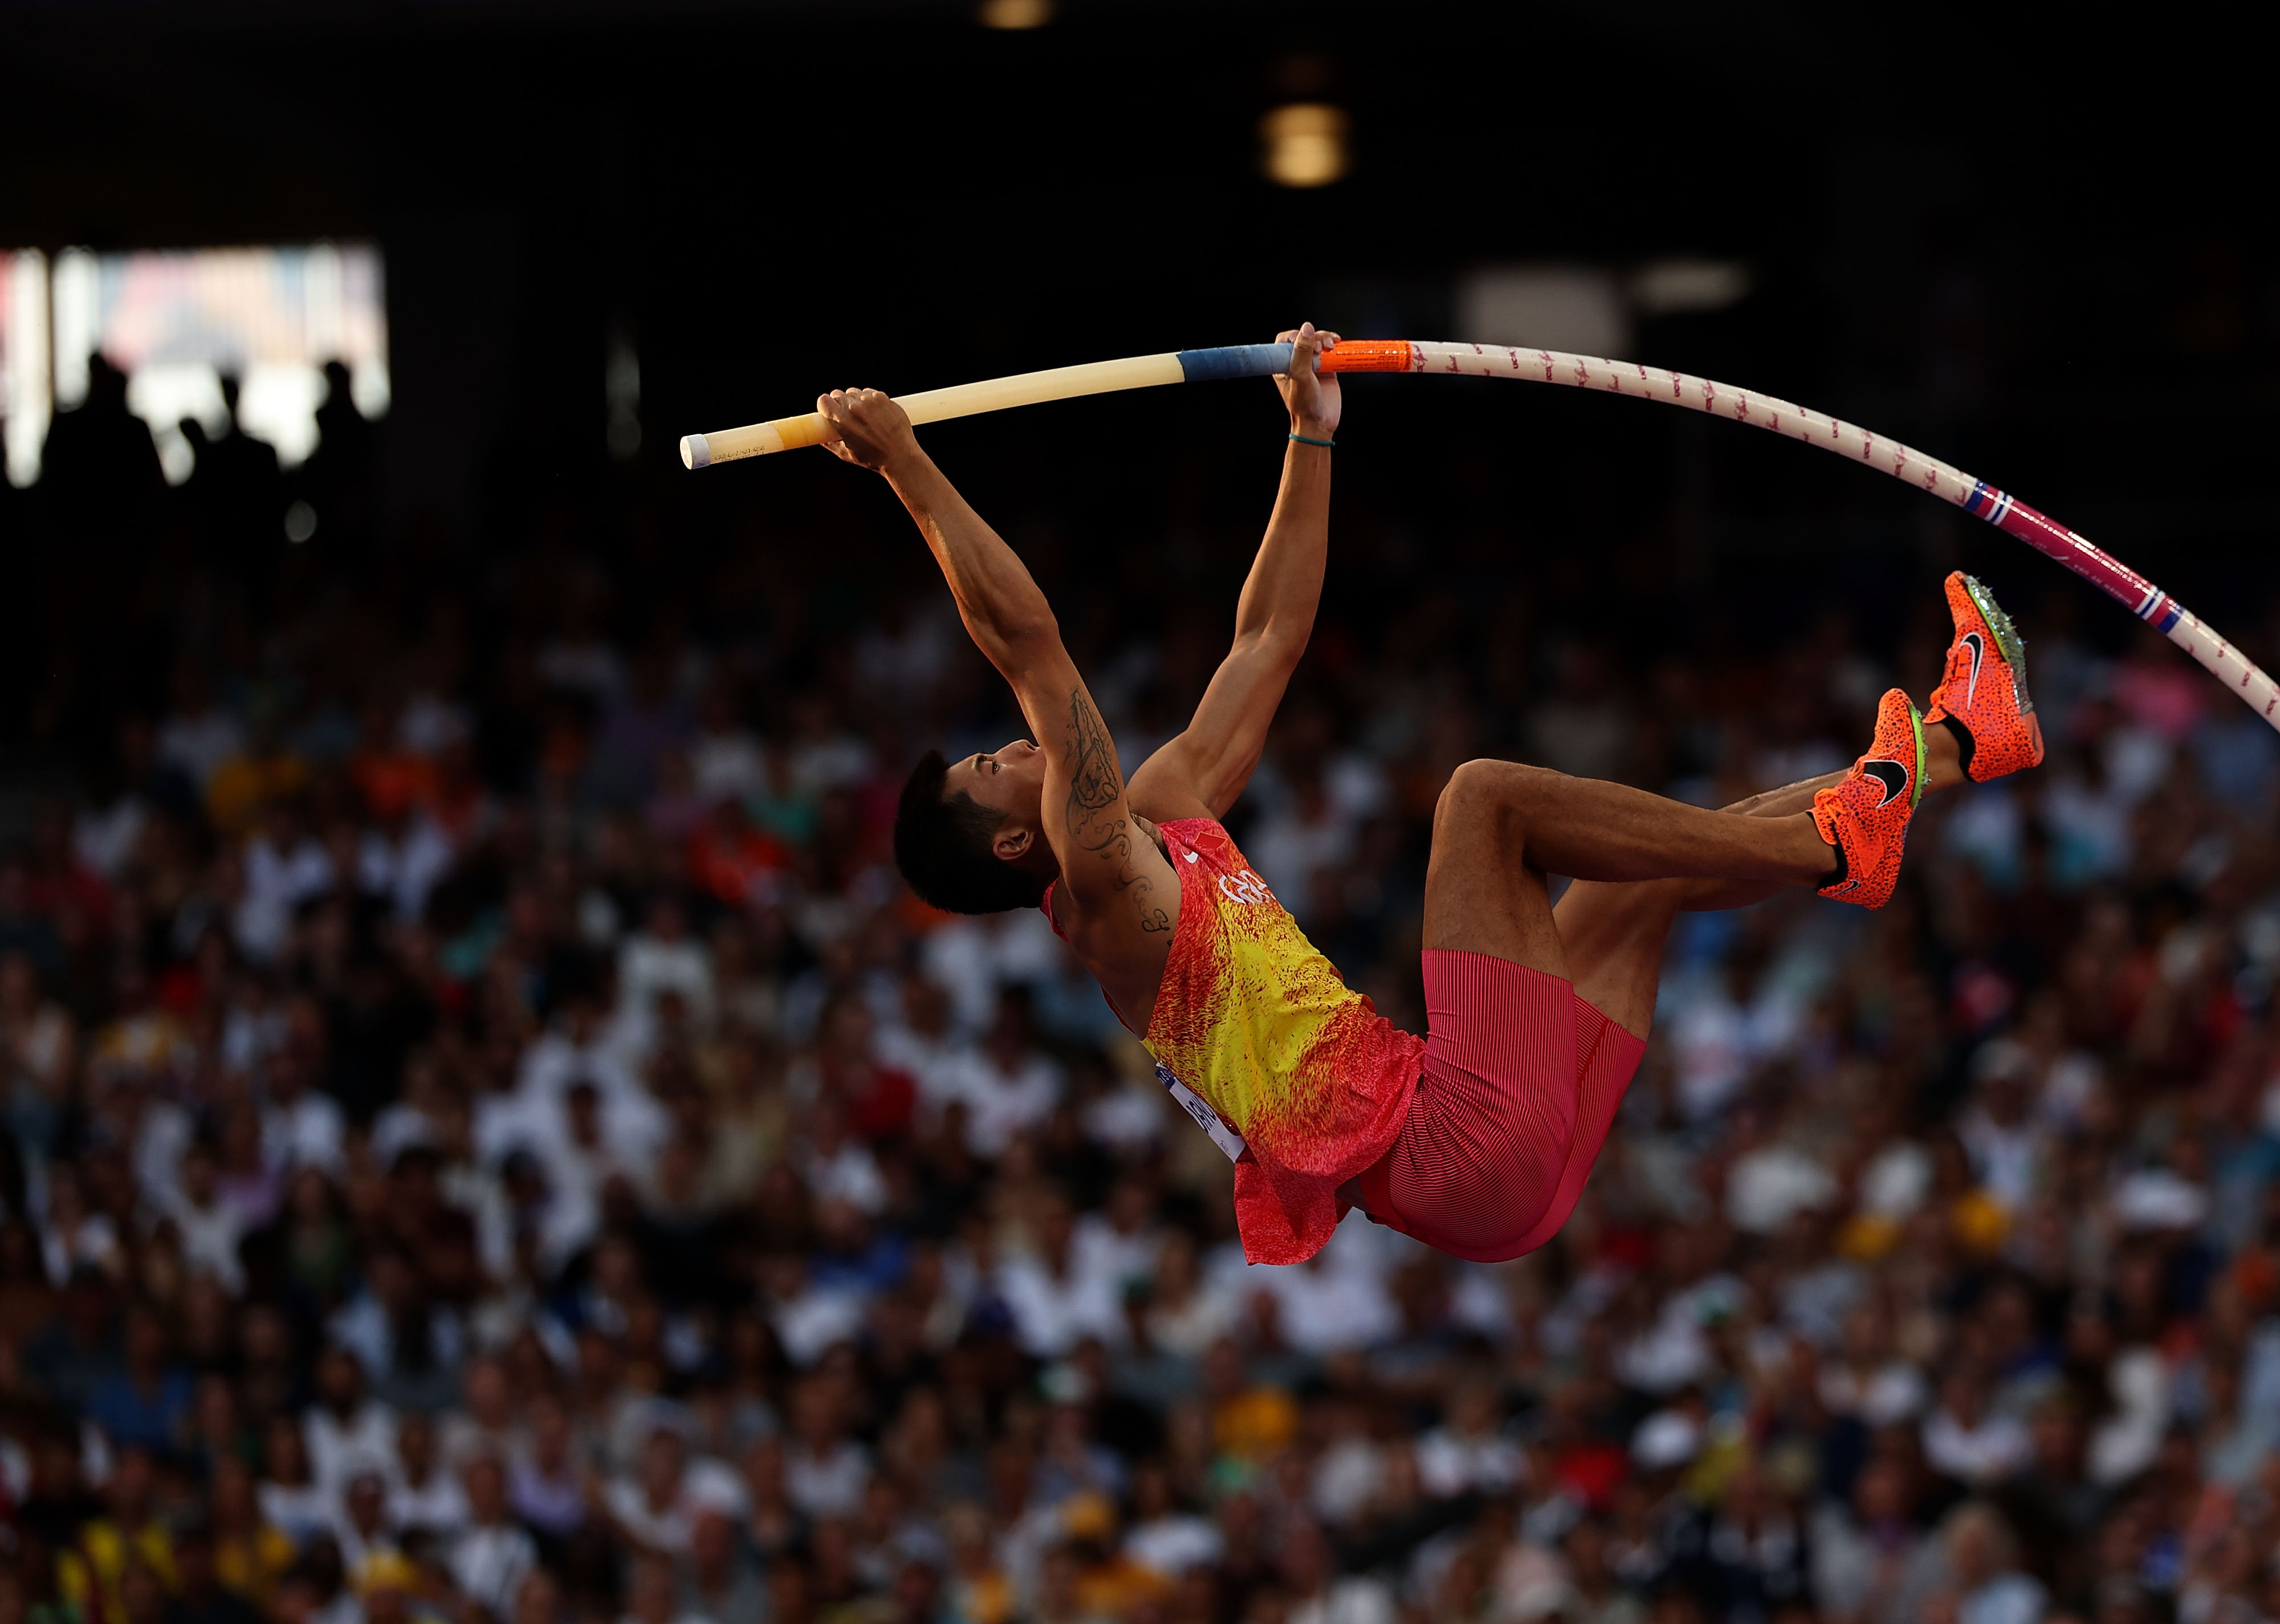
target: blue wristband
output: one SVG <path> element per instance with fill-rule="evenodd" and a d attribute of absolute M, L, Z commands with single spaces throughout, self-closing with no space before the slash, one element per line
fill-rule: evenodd
<path fill-rule="evenodd" d="M 1293 432 L 1289 436 L 1290 441 L 1299 443 L 1329 449 L 1335 446 L 1335 440 L 1313 438 Z"/>

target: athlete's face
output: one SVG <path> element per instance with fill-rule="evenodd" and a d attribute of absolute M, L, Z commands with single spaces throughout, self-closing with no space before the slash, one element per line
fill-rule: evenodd
<path fill-rule="evenodd" d="M 1026 832 L 1033 838 L 1038 834 L 1046 759 L 1040 747 L 1026 739 L 1017 739 L 994 750 L 975 755 L 951 765 L 946 775 L 945 796 L 953 796 L 963 790 L 977 804 L 998 812 L 1003 819 L 997 843 L 1002 850 L 1010 836 Z"/>

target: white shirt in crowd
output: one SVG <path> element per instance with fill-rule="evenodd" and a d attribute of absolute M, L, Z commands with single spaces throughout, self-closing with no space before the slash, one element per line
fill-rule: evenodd
<path fill-rule="evenodd" d="M 1488 1494 L 1501 1493 L 1517 1484 L 1523 1474 L 1523 1459 L 1517 1444 L 1495 1435 L 1464 1436 L 1437 1427 L 1419 1439 L 1414 1449 L 1420 1483 L 1432 1497 L 1446 1498 L 1474 1491 Z"/>
<path fill-rule="evenodd" d="M 1098 1274 L 1121 1286 L 1125 1281 L 1152 1277 L 1161 1237 L 1147 1226 L 1128 1233 L 1117 1228 L 1105 1213 L 1094 1212 L 1079 1217 L 1074 1228 L 1071 1252 L 1073 1270 L 1078 1274 Z"/>
<path fill-rule="evenodd" d="M 73 836 L 73 850 L 78 858 L 108 881 L 115 881 L 135 850 L 148 816 L 148 805 L 140 795 L 129 793 L 100 809 L 83 809 L 75 819 Z"/>
<path fill-rule="evenodd" d="M 1360 1514 L 1375 1497 L 1383 1484 L 1385 1464 L 1382 1450 L 1366 1434 L 1352 1433 L 1331 1443 L 1318 1458 L 1311 1480 L 1308 1499 L 1316 1513 L 1333 1525 L 1344 1525 Z"/>
<path fill-rule="evenodd" d="M 967 1146 L 976 1156 L 993 1159 L 1003 1152 L 1013 1137 L 1042 1126 L 1059 1103 L 1064 1078 L 1060 1067 L 1042 1052 L 1030 1051 L 1009 1074 L 980 1051 L 970 1051 L 947 1079 L 950 1098 L 964 1103 L 968 1113 Z"/>
<path fill-rule="evenodd" d="M 724 799 L 740 799 L 762 792 L 767 786 L 766 763 L 756 736 L 742 728 L 720 732 L 702 731 L 692 739 L 689 750 L 692 786 L 697 799 L 711 806 Z"/>
<path fill-rule="evenodd" d="M 177 768 L 204 792 L 220 766 L 244 748 L 244 728 L 231 712 L 220 707 L 211 707 L 196 715 L 173 714 L 159 727 L 155 754 L 159 764 Z"/>
<path fill-rule="evenodd" d="M 985 1030 L 994 1015 L 1002 987 L 1034 984 L 1056 977 L 1068 952 L 1040 911 L 1026 910 L 1012 913 L 955 919 L 926 935 L 920 946 L 921 969 L 928 977 L 949 991 L 957 1026 L 967 1031 Z"/>
<path fill-rule="evenodd" d="M 471 1512 L 467 1496 L 456 1476 L 441 1469 L 431 1471 L 426 1483 L 416 1486 L 400 1480 L 389 1492 L 388 1514 L 390 1524 L 400 1529 L 426 1529 L 448 1534 L 466 1525 Z"/>
<path fill-rule="evenodd" d="M 1298 1603 L 1288 1613 L 1289 1624 L 1396 1624 L 1399 1613 L 1392 1591 L 1383 1582 L 1366 1576 L 1351 1576 L 1333 1581 L 1321 1595 Z"/>
<path fill-rule="evenodd" d="M 336 1500 L 358 1468 L 390 1469 L 394 1461 L 397 1420 L 390 1408 L 376 1400 L 367 1400 L 344 1421 L 323 1405 L 312 1405 L 304 1415 L 303 1429 L 312 1479 Z"/>
<path fill-rule="evenodd" d="M 827 1157 L 811 1146 L 802 1161 L 803 1177 L 812 1195 L 818 1201 L 836 1200 L 843 1202 L 867 1215 L 875 1216 L 886 1209 L 891 1195 L 875 1158 L 862 1143 L 849 1138 Z"/>
<path fill-rule="evenodd" d="M 145 1103 L 134 1127 L 131 1159 L 142 1197 L 154 1209 L 170 1212 L 181 1196 L 180 1169 L 183 1155 L 195 1135 L 196 1127 L 189 1112 L 173 1101 L 159 1098 Z"/>
<path fill-rule="evenodd" d="M 855 1342 L 864 1324 L 867 1301 L 861 1292 L 846 1289 L 820 1287 L 810 1281 L 796 1294 L 778 1303 L 770 1321 L 788 1358 L 802 1369 L 814 1366 L 835 1344 Z"/>
<path fill-rule="evenodd" d="M 1689 1121 L 1700 1122 L 1722 1109 L 1754 1067 L 1787 1051 L 1798 1036 L 1802 1012 L 1797 1001 L 1774 984 L 1756 988 L 1746 1005 L 1737 1003 L 1724 974 L 1708 971 L 1689 978 L 1673 995 L 1678 1012 L 1669 1024 L 1676 1070 L 1676 1090 L 1680 1110 Z"/>
<path fill-rule="evenodd" d="M 2022 1469 L 2032 1457 L 2032 1439 L 2027 1427 L 2014 1417 L 1999 1413 L 1984 1414 L 1968 1423 L 1943 1406 L 1929 1417 L 1923 1426 L 1922 1438 L 1926 1460 L 1935 1469 L 1962 1482 L 1976 1486 L 1998 1482 Z"/>
<path fill-rule="evenodd" d="M 512 1602 L 522 1583 L 536 1565 L 536 1549 L 529 1535 L 514 1523 L 467 1528 L 451 1546 L 447 1564 L 459 1589 L 496 1619 L 511 1619 Z"/>
<path fill-rule="evenodd" d="M 69 1224 L 52 1215 L 42 1231 L 41 1243 L 43 1266 L 50 1284 L 59 1289 L 65 1285 L 75 1269 L 84 1264 L 109 1269 L 120 1251 L 117 1227 L 107 1214 L 89 1213 Z"/>
<path fill-rule="evenodd" d="M 200 1207 L 178 1189 L 165 1205 L 179 1235 L 184 1261 L 194 1270 L 209 1271 L 234 1298 L 243 1291 L 245 1281 L 238 1251 L 245 1228 L 239 1212 L 216 1200 Z"/>
<path fill-rule="evenodd" d="M 1652 1326 L 1618 1348 L 1614 1371 L 1626 1384 L 1654 1395 L 1666 1396 L 1705 1377 L 1714 1366 L 1714 1355 L 1703 1329 L 1697 1305 L 1690 1293 L 1679 1293 L 1666 1301 Z"/>
<path fill-rule="evenodd" d="M 812 1452 L 799 1439 L 788 1442 L 784 1454 L 785 1494 L 797 1508 L 812 1519 L 845 1517 L 859 1510 L 872 1472 L 868 1456 L 860 1445 L 841 1439 L 821 1452 Z"/>
<path fill-rule="evenodd" d="M 295 1100 L 270 1103 L 261 1112 L 263 1159 L 273 1169 L 286 1171 L 312 1166 L 330 1171 L 343 1165 L 346 1120 L 336 1101 L 312 1089 L 304 1089 Z"/>
<path fill-rule="evenodd" d="M 1400 1316 L 1379 1274 L 1369 1266 L 1340 1266 L 1328 1248 L 1317 1258 L 1299 1267 L 1259 1272 L 1266 1277 L 1256 1287 L 1272 1291 L 1278 1302 L 1280 1331 L 1291 1346 L 1306 1354 L 1323 1355 L 1387 1340 L 1398 1334 Z"/>
<path fill-rule="evenodd" d="M 1726 1215 L 1737 1228 L 1750 1235 L 1770 1235 L 1783 1228 L 1799 1212 L 1823 1209 L 1834 1200 L 1838 1191 L 1836 1179 L 1822 1161 L 1792 1146 L 1777 1143 L 1760 1145 L 1737 1157 L 1727 1174 Z"/>
<path fill-rule="evenodd" d="M 2107 1382 L 2116 1410 L 2093 1427 L 2087 1446 L 2085 1465 L 2091 1482 L 2109 1489 L 2128 1482 L 2153 1464 L 2169 1425 L 2171 1408 L 2167 1363 L 2156 1349 L 2142 1345 L 2122 1349 L 2108 1364 Z"/>
<path fill-rule="evenodd" d="M 511 1098 L 528 1120 L 518 1127 L 551 1121 L 545 1108 L 558 1106 L 574 1083 L 583 1081 L 594 1085 L 612 1132 L 642 1112 L 644 1102 L 653 1110 L 655 1104 L 620 1051 L 609 1041 L 605 1023 L 583 1043 L 558 1027 L 543 1034 L 523 1052 Z M 480 1139 L 478 1148 L 488 1160 L 504 1155 L 512 1145 L 494 1146 Z"/>
<path fill-rule="evenodd" d="M 235 937 L 241 950 L 256 964 L 268 964 L 283 950 L 299 904 L 330 889 L 335 881 L 333 864 L 323 845 L 312 835 L 304 835 L 290 850 L 280 850 L 266 833 L 247 840 L 243 853 L 243 885 L 233 921 Z"/>
<path fill-rule="evenodd" d="M 294 1487 L 266 1480 L 257 1489 L 257 1499 L 263 1520 L 284 1533 L 297 1544 L 305 1545 L 313 1535 L 330 1528 L 333 1498 L 327 1490 L 317 1482 Z"/>
<path fill-rule="evenodd" d="M 1908 1420 L 1922 1413 L 1930 1398 L 1930 1382 L 1914 1366 L 1896 1358 L 1865 1374 L 1841 1364 L 1824 1365 L 1819 1374 L 1818 1389 L 1822 1403 L 1833 1414 L 1856 1416 L 1872 1429 Z"/>
<path fill-rule="evenodd" d="M 398 921 L 412 924 L 422 916 L 429 892 L 451 870 L 458 855 L 449 835 L 434 820 L 422 813 L 412 817 L 394 839 L 377 827 L 366 831 L 358 847 L 358 885 L 367 893 L 388 899 Z"/>
<path fill-rule="evenodd" d="M 880 1027 L 873 1050 L 880 1066 L 906 1074 L 913 1081 L 922 1118 L 928 1123 L 937 1120 L 943 1109 L 957 1096 L 961 1077 L 979 1059 L 971 1044 L 952 1032 L 932 1037 L 898 1020 Z"/>
<path fill-rule="evenodd" d="M 1025 1352 L 1040 1358 L 1057 1358 L 1068 1353 L 1087 1335 L 1096 1336 L 1111 1348 L 1122 1346 L 1127 1335 L 1119 1282 L 1113 1275 L 1077 1266 L 1074 1249 L 1067 1274 L 1056 1276 L 1041 1258 L 1026 1255 L 1006 1258 L 997 1272 L 998 1290 L 1013 1318 L 1017 1339 Z"/>
<path fill-rule="evenodd" d="M 1133 1562 L 1167 1579 L 1175 1580 L 1192 1568 L 1215 1564 L 1224 1553 L 1224 1538 L 1212 1520 L 1191 1514 L 1175 1512 L 1134 1527 L 1126 1536 L 1124 1552 Z"/>
<path fill-rule="evenodd" d="M 1903 1220 L 1916 1211 L 1930 1193 L 1935 1171 L 1930 1152 L 1919 1143 L 1904 1139 L 1891 1141 L 1876 1152 L 1861 1171 L 1859 1181 L 1858 1207 L 1863 1214 L 1896 1221 Z"/>
<path fill-rule="evenodd" d="M 2040 1158 L 2040 1135 L 2032 1119 L 2008 1125 L 1999 1123 L 1989 1112 L 1974 1107 L 1956 1127 L 1978 1181 L 2010 1212 L 2024 1212 L 2035 1193 Z"/>
<path fill-rule="evenodd" d="M 689 1551 L 694 1526 L 686 1497 L 679 1494 L 662 1509 L 651 1507 L 641 1484 L 630 1476 L 620 1476 L 608 1482 L 603 1489 L 603 1500 L 612 1520 L 640 1546 L 678 1556 Z"/>
<path fill-rule="evenodd" d="M 701 942 L 685 935 L 671 942 L 643 932 L 628 936 L 620 950 L 618 963 L 618 1005 L 611 1040 L 621 1054 L 645 1058 L 657 1043 L 657 1001 L 666 993 L 677 995 L 682 1002 L 691 1030 L 701 1034 L 711 1029 L 716 1009 L 716 990 L 709 949 Z"/>
<path fill-rule="evenodd" d="M 1958 1603 L 1956 1615 L 1960 1624 L 2035 1624 L 2046 1616 L 2048 1596 L 2041 1584 L 2027 1574 L 2014 1572 L 1998 1574 L 1964 1595 Z"/>

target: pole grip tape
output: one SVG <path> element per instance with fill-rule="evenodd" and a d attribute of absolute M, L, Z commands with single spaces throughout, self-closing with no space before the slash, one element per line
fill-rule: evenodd
<path fill-rule="evenodd" d="M 1285 343 L 1222 347 L 1180 351 L 1175 354 L 1185 381 L 1190 383 L 1239 378 L 1272 376 L 1288 371 L 1294 346 Z"/>
<path fill-rule="evenodd" d="M 1283 343 L 1221 347 L 1176 352 L 1185 381 L 1193 382 L 1275 375 L 1288 371 L 1294 346 Z M 1414 370 L 1413 349 L 1407 341 L 1344 341 L 1318 358 L 1317 373 L 1405 373 Z"/>

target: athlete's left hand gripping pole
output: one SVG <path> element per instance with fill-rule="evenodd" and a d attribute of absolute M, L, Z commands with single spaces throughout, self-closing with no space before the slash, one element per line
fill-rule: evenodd
<path fill-rule="evenodd" d="M 1280 373 L 1288 368 L 1293 349 L 1290 343 L 1267 343 L 1172 352 L 1045 370 L 896 397 L 914 425 L 1083 396 L 1167 384 Z M 682 460 L 689 468 L 821 444 L 828 428 L 821 414 L 812 413 L 682 438 Z M 1406 342 L 1379 343 L 1348 341 L 1321 357 L 1320 371 L 1409 371 L 1411 347 Z"/>

